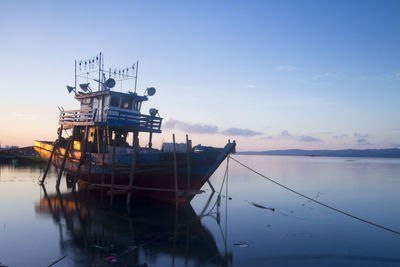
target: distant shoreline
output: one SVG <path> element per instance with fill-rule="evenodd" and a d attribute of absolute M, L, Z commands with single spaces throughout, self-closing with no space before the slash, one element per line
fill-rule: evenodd
<path fill-rule="evenodd" d="M 321 157 L 362 157 L 385 158 L 400 158 L 400 149 L 394 148 L 389 149 L 371 149 L 359 150 L 355 149 L 333 150 L 309 150 L 295 149 L 281 150 L 259 151 L 260 152 L 253 151 L 249 151 L 237 152 L 238 155 L 263 155 L 286 156 L 298 156 Z"/>

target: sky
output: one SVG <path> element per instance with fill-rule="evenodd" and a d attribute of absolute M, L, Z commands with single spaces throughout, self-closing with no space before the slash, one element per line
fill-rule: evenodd
<path fill-rule="evenodd" d="M 118 68 L 129 66 L 139 60 L 138 92 L 143 93 L 147 87 L 155 87 L 158 91 L 142 106 L 142 112 L 147 115 L 149 108 L 157 108 L 163 118 L 163 133 L 154 137 L 155 147 L 172 140 L 172 133 L 176 134 L 178 142 L 184 142 L 186 133 L 197 144 L 222 147 L 228 140 L 236 140 L 238 151 L 258 151 L 295 148 L 306 149 L 359 149 L 400 147 L 400 1 L 12 1 L 2 0 L 0 4 L 0 60 L 1 89 L 0 106 L 0 146 L 12 145 L 25 146 L 33 145 L 34 140 L 55 140 L 60 106 L 67 110 L 79 108 L 78 102 L 67 91 L 65 85 L 74 83 L 74 61 L 94 57 L 101 51 L 105 55 L 105 67 Z M 123 91 L 131 90 L 133 83 L 125 83 Z M 121 85 L 117 84 L 115 90 L 121 90 Z"/>

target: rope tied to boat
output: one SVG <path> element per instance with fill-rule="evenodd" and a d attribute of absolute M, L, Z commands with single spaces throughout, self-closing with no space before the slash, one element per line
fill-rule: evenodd
<path fill-rule="evenodd" d="M 344 211 L 324 203 L 314 199 L 295 190 L 290 188 L 259 172 L 234 158 L 231 155 L 224 152 L 228 158 L 232 159 L 234 161 L 243 167 L 249 170 L 267 180 L 289 191 L 309 200 L 315 203 L 342 214 L 352 218 L 371 225 L 384 230 L 400 235 L 400 232 L 381 225 L 372 222 L 361 218 Z"/>

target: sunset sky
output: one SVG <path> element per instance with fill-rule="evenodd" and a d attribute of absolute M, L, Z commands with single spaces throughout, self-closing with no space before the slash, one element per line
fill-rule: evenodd
<path fill-rule="evenodd" d="M 155 86 L 158 92 L 142 107 L 143 113 L 148 113 L 149 108 L 156 107 L 164 119 L 163 134 L 156 136 L 155 146 L 160 146 L 162 141 L 171 141 L 171 133 L 176 133 L 179 141 L 184 142 L 186 132 L 195 144 L 222 146 L 229 139 L 236 139 L 239 151 L 299 148 L 304 149 L 385 148 L 400 147 L 400 1 L 63 1 L 0 1 L 0 60 L 1 86 L 0 109 L 0 146 L 13 145 L 24 146 L 33 145 L 34 140 L 55 140 L 60 106 L 69 109 L 78 109 L 78 103 L 67 91 L 65 86 L 74 82 L 74 60 L 90 58 L 102 51 L 105 56 L 105 66 L 115 68 L 128 66 L 139 60 L 138 92 L 143 93 L 146 87 Z M 125 83 L 127 89 L 131 90 L 131 84 Z M 115 90 L 121 90 L 118 83 Z"/>

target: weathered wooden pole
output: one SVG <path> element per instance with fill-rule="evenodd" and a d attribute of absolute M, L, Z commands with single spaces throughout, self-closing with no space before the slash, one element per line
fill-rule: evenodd
<path fill-rule="evenodd" d="M 59 133 L 58 134 L 58 139 L 54 142 L 53 147 L 53 149 L 51 153 L 45 170 L 41 181 L 40 184 L 43 185 L 50 167 L 51 165 L 52 159 L 54 155 L 56 149 L 60 141 L 62 134 L 63 129 L 63 125 L 61 124 Z"/>
<path fill-rule="evenodd" d="M 116 132 L 113 141 L 112 139 L 113 143 L 112 160 L 111 178 L 111 185 L 113 190 L 114 182 L 114 177 L 115 179 L 114 175 L 115 161 L 116 147 L 115 149 L 116 143 Z"/>
<path fill-rule="evenodd" d="M 177 166 L 176 151 L 175 134 L 173 134 L 173 151 L 174 167 L 174 172 L 175 188 L 175 197 L 177 197 L 178 189 L 178 185 L 177 170 Z"/>
<path fill-rule="evenodd" d="M 133 134 L 133 151 L 131 167 L 130 172 L 129 185 L 129 189 L 132 190 L 133 185 L 134 181 L 134 175 L 136 167 L 136 161 L 138 142 L 138 131 L 135 131 Z M 128 193 L 127 204 L 130 204 L 132 195 L 131 191 L 129 194 Z"/>
<path fill-rule="evenodd" d="M 90 146 L 89 155 L 89 160 L 87 161 L 88 165 L 88 185 L 92 184 L 91 183 L 91 172 L 92 158 L 92 154 L 91 149 L 92 151 L 92 146 Z"/>
<path fill-rule="evenodd" d="M 186 133 L 186 151 L 187 167 L 187 193 L 189 193 L 190 189 L 190 146 L 188 136 Z"/>
<path fill-rule="evenodd" d="M 107 132 L 106 128 L 103 128 L 103 143 L 102 160 L 102 169 L 101 180 L 101 184 L 104 184 L 104 180 L 105 164 L 105 160 L 106 144 L 107 140 L 106 135 L 107 137 Z"/>
<path fill-rule="evenodd" d="M 81 157 L 80 157 L 77 169 L 75 176 L 73 185 L 72 190 L 75 191 L 76 184 L 78 180 L 80 170 L 81 166 L 86 160 L 86 151 L 88 136 L 89 127 L 87 125 L 85 128 L 85 135 L 84 139 L 83 148 L 82 146 L 80 147 L 81 153 Z"/>

